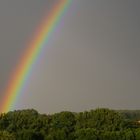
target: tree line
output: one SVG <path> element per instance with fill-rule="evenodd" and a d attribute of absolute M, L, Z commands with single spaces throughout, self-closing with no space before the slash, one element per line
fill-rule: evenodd
<path fill-rule="evenodd" d="M 37 112 L 37 111 L 33 109 L 21 110 L 12 111 L 7 113 L 0 114 L 0 140 L 140 140 L 140 125 L 139 121 L 140 117 L 140 111 L 138 110 L 133 111 L 125 110 L 112 110 L 104 108 L 98 108 L 98 109 L 82 112 L 77 113 L 73 112 L 65 111 L 57 113 L 51 115 L 41 114 Z"/>

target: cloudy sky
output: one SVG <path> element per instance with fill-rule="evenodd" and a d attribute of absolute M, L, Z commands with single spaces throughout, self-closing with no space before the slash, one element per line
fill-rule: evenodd
<path fill-rule="evenodd" d="M 24 93 L 21 94 L 15 104 L 14 109 L 19 109 L 32 108 L 36 109 L 40 112 L 47 113 L 59 112 L 64 110 L 75 111 L 81 111 L 99 107 L 107 107 L 115 109 L 140 109 L 140 39 L 140 0 L 73 0 L 55 31 L 51 37 L 49 43 L 36 63 L 25 87 Z M 0 0 L 0 92 L 1 90 L 0 99 L 3 95 L 3 91 L 7 86 L 10 75 L 20 61 L 20 57 L 27 47 L 27 42 L 32 39 L 33 34 L 46 14 L 50 11 L 57 0 L 26 0 L 22 1 L 16 0 Z"/>

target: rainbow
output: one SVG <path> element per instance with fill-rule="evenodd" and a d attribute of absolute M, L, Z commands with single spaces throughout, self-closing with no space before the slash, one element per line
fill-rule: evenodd
<path fill-rule="evenodd" d="M 34 63 L 36 62 L 40 55 L 43 48 L 47 46 L 47 42 L 49 41 L 49 38 L 54 31 L 57 26 L 59 21 L 60 21 L 62 16 L 65 12 L 70 4 L 71 0 L 59 0 L 54 6 L 51 11 L 49 15 L 50 16 L 45 17 L 38 28 L 37 27 L 37 32 L 31 40 L 29 44 L 27 44 L 27 48 L 23 54 L 23 55 L 20 60 L 20 62 L 17 66 L 14 72 L 14 73 L 11 74 L 11 77 L 4 93 L 4 96 L 1 101 L 0 106 L 0 112 L 2 113 L 10 111 L 12 109 L 13 109 L 15 103 L 21 93 L 22 90 L 26 82 L 26 80 L 30 74 Z"/>

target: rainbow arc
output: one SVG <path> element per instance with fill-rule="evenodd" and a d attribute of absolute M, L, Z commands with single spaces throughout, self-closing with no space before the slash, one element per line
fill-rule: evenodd
<path fill-rule="evenodd" d="M 4 93 L 4 97 L 5 98 L 1 99 L 0 108 L 0 112 L 7 112 L 14 108 L 14 105 L 19 96 L 22 92 L 22 88 L 23 88 L 26 82 L 26 80 L 30 74 L 31 73 L 33 64 L 36 62 L 40 54 L 44 47 L 47 47 L 47 43 L 49 40 L 49 38 L 57 26 L 63 14 L 67 9 L 70 4 L 71 0 L 59 0 L 53 7 L 49 15 L 50 16 L 44 17 L 44 18 L 40 25 L 37 29 L 37 32 L 31 40 L 29 44 L 28 43 L 27 48 L 23 54 L 23 55 L 20 60 L 20 62 L 16 68 L 14 73 L 11 74 L 11 77 L 7 87 Z"/>

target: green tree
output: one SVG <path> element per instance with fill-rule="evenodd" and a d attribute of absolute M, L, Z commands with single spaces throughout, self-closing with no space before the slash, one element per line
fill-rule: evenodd
<path fill-rule="evenodd" d="M 0 131 L 0 140 L 16 140 L 15 136 L 13 135 L 15 134 L 12 134 L 6 131 Z"/>
<path fill-rule="evenodd" d="M 75 134 L 76 138 L 76 140 L 98 140 L 98 133 L 96 129 L 92 128 L 85 128 L 77 130 Z"/>

